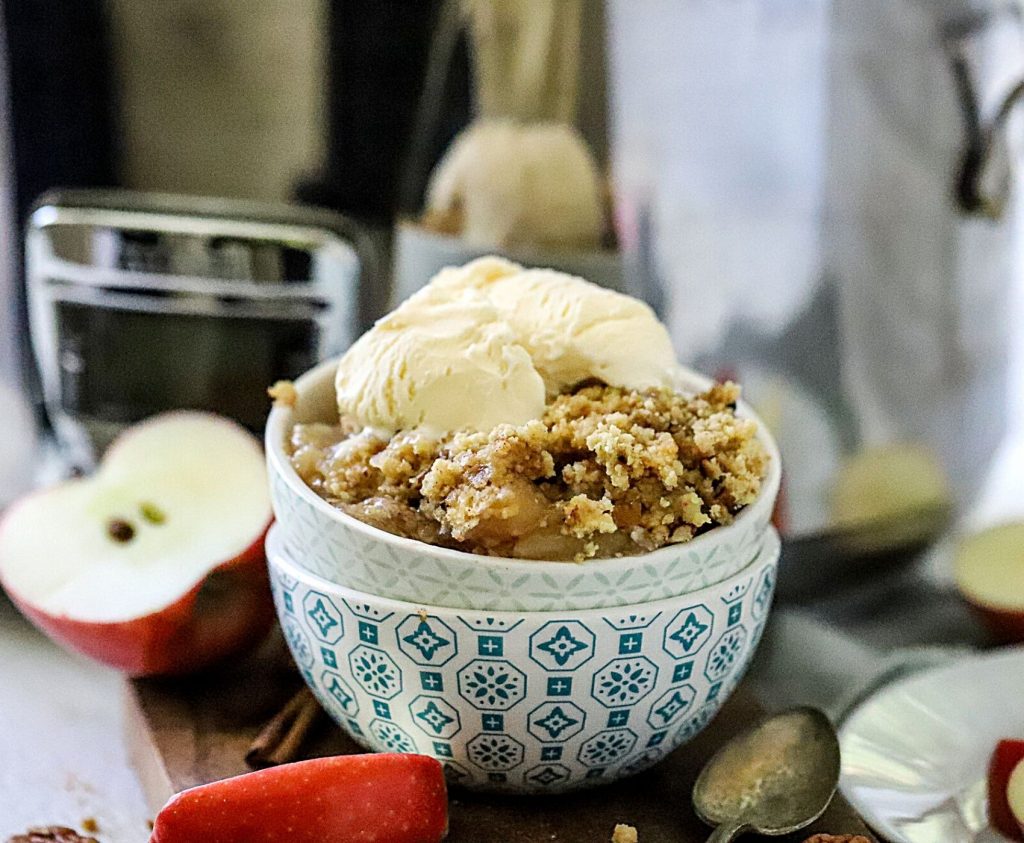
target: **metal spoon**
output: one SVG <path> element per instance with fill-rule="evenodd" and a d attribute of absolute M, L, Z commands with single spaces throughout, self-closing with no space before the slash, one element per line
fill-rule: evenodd
<path fill-rule="evenodd" d="M 834 728 L 823 712 L 810 708 L 796 708 L 771 717 L 738 735 L 721 748 L 704 767 L 694 786 L 693 801 L 697 813 L 707 824 L 717 826 L 707 843 L 728 843 L 743 833 L 752 832 L 770 836 L 784 835 L 806 827 L 824 813 L 837 787 L 840 769 L 840 748 Z"/>

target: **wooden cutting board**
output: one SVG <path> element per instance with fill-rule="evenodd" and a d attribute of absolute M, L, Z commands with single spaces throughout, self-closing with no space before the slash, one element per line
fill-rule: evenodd
<path fill-rule="evenodd" d="M 244 754 L 259 729 L 302 685 L 281 642 L 272 638 L 259 652 L 213 674 L 175 681 L 138 680 L 126 684 L 127 740 L 130 755 L 154 814 L 173 793 L 188 787 L 245 772 Z M 450 843 L 606 843 L 616 823 L 636 825 L 641 843 L 703 843 L 710 832 L 693 813 L 689 794 L 700 767 L 722 742 L 763 714 L 752 695 L 741 687 L 703 733 L 646 773 L 624 781 L 576 794 L 530 797 L 501 797 L 452 791 Z M 848 805 L 838 795 L 824 817 L 803 834 L 771 840 L 802 841 L 811 833 L 862 834 L 875 839 Z M 303 751 L 306 757 L 362 752 L 325 718 Z"/>

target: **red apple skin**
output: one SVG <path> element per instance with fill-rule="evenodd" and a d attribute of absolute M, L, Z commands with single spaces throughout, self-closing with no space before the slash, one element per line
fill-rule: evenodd
<path fill-rule="evenodd" d="M 1015 841 L 1024 841 L 1024 834 L 1010 806 L 1008 798 L 1008 783 L 1015 769 L 1024 759 L 1024 740 L 1004 739 L 998 743 L 990 762 L 987 779 L 989 819 L 992 826 L 999 832 Z"/>
<path fill-rule="evenodd" d="M 994 608 L 980 604 L 969 595 L 964 596 L 974 614 L 986 628 L 995 642 L 1002 644 L 1024 643 L 1024 612 Z"/>
<path fill-rule="evenodd" d="M 7 592 L 20 611 L 45 633 L 65 646 L 134 677 L 184 674 L 206 667 L 256 644 L 264 638 L 273 623 L 274 612 L 266 563 L 264 543 L 269 523 L 258 539 L 239 555 L 212 570 L 188 592 L 172 604 L 151 614 L 121 622 L 99 623 L 48 614 L 23 600 L 8 587 Z"/>
<path fill-rule="evenodd" d="M 448 831 L 448 807 L 445 781 L 441 764 L 433 758 L 412 754 L 371 754 L 319 758 L 277 766 L 195 787 L 172 798 L 156 817 L 150 843 L 324 843 L 328 841 L 372 843 L 440 843 Z"/>

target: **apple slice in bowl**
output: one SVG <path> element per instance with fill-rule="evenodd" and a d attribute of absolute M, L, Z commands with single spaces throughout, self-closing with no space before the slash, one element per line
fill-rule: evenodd
<path fill-rule="evenodd" d="M 265 634 L 273 618 L 262 542 L 272 517 L 262 451 L 256 438 L 232 421 L 207 413 L 183 411 L 157 416 L 128 430 L 111 446 L 96 474 L 32 494 L 14 504 L 0 520 L 0 582 L 24 614 L 56 641 L 132 675 L 177 674 L 200 668 L 255 642 Z"/>

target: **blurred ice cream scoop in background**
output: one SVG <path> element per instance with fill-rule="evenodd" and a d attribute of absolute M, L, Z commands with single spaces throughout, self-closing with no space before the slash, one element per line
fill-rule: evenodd
<path fill-rule="evenodd" d="M 573 125 L 577 118 L 583 17 L 583 0 L 568 0 L 555 4 L 542 0 L 507 0 L 501 4 L 483 0 L 463 0 L 461 7 L 470 40 L 477 119 L 458 135 L 433 172 L 426 196 L 427 225 L 447 222 L 447 231 L 461 235 L 468 244 L 490 248 L 569 249 L 598 249 L 605 225 L 602 177 L 590 147 Z"/>
<path fill-rule="evenodd" d="M 399 225 L 395 254 L 395 298 L 400 301 L 427 282 L 441 267 L 460 264 L 489 253 L 500 253 L 525 265 L 557 268 L 614 289 L 624 289 L 622 269 L 614 244 L 608 187 L 601 156 L 605 146 L 604 70 L 602 5 L 573 0 L 450 0 L 442 10 L 421 107 L 420 126 L 410 157 L 410 184 L 417 184 L 407 203 L 412 219 Z M 469 45 L 473 119 L 454 139 L 438 161 L 426 151 L 425 142 L 438 129 L 445 65 L 451 63 L 455 43 L 464 36 Z"/>
<path fill-rule="evenodd" d="M 605 218 L 602 186 L 598 167 L 583 138 L 570 125 L 557 123 L 524 124 L 505 119 L 475 121 L 457 137 L 434 171 L 428 189 L 425 225 L 447 233 L 460 234 L 468 244 L 490 248 L 516 247 L 539 248 L 598 248 L 603 235 Z"/>

